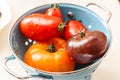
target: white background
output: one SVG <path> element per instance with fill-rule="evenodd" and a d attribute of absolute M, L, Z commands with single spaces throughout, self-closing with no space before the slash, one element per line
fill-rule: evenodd
<path fill-rule="evenodd" d="M 50 3 L 59 2 L 71 3 L 80 5 L 84 6 L 87 2 L 92 2 L 96 1 L 100 3 L 104 6 L 108 8 L 112 13 L 112 17 L 109 23 L 108 23 L 111 30 L 112 36 L 112 43 L 109 51 L 107 55 L 102 62 L 98 68 L 94 73 L 92 76 L 92 80 L 120 80 L 120 48 L 120 16 L 120 5 L 118 1 L 119 0 L 6 0 L 11 10 L 12 16 L 12 18 L 9 24 L 3 28 L 0 32 L 0 80 L 18 80 L 6 72 L 3 68 L 2 62 L 4 58 L 10 55 L 9 53 L 8 36 L 10 30 L 13 25 L 17 19 L 19 17 L 24 13 L 29 10 L 33 8 L 41 5 Z M 24 70 L 21 67 L 17 62 L 18 61 L 14 61 L 9 65 L 12 67 L 13 71 L 15 71 L 20 74 L 24 74 Z"/>

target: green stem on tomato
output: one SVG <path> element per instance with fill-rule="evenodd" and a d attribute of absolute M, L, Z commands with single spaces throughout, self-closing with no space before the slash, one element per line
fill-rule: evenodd
<path fill-rule="evenodd" d="M 66 22 L 61 22 L 58 26 L 58 30 L 59 32 L 63 32 L 64 29 L 66 25 Z"/>
<path fill-rule="evenodd" d="M 53 42 L 46 48 L 47 51 L 51 53 L 56 52 L 56 49 Z"/>
<path fill-rule="evenodd" d="M 85 32 L 81 31 L 80 32 L 80 36 L 82 39 L 85 35 Z"/>
<path fill-rule="evenodd" d="M 56 3 L 55 3 L 50 6 L 54 8 L 59 8 L 59 5 Z"/>

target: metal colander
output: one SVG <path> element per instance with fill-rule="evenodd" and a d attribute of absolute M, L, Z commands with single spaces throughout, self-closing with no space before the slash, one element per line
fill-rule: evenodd
<path fill-rule="evenodd" d="M 9 38 L 9 42 L 11 50 L 12 55 L 6 58 L 5 58 L 4 62 L 4 66 L 5 70 L 14 76 L 19 79 L 28 79 L 28 78 L 32 80 L 38 80 L 42 78 L 42 79 L 55 80 L 90 80 L 91 76 L 91 75 L 96 69 L 104 57 L 105 55 L 102 57 L 87 65 L 77 65 L 75 70 L 74 71 L 66 72 L 49 72 L 41 70 L 38 70 L 24 63 L 23 59 L 25 51 L 26 51 L 31 44 L 33 44 L 33 41 L 30 40 L 23 36 L 19 29 L 19 24 L 22 19 L 26 16 L 33 13 L 37 12 L 44 13 L 51 5 L 52 4 L 48 4 L 46 5 L 40 6 L 31 10 L 27 12 L 18 19 L 13 26 L 10 32 Z M 85 7 L 80 6 L 78 5 L 63 3 L 59 3 L 59 5 L 63 15 L 63 18 L 67 18 L 66 16 L 69 11 L 74 12 L 72 13 L 76 16 L 77 20 L 82 20 L 83 24 L 87 27 L 87 29 L 91 31 L 92 30 L 99 30 L 103 32 L 104 32 L 107 37 L 108 42 L 108 46 L 107 50 L 108 50 L 110 45 L 111 39 L 110 31 L 109 31 L 107 23 L 111 17 L 111 12 L 102 6 L 96 3 L 90 3 Z M 25 76 L 20 76 L 11 71 L 11 70 L 7 64 L 8 61 L 16 60 L 16 59 L 18 60 L 27 73 L 29 75 Z M 99 7 L 101 9 L 106 12 L 108 17 L 107 21 L 105 21 L 95 13 L 87 8 L 88 6 L 92 6 L 91 5 Z"/>

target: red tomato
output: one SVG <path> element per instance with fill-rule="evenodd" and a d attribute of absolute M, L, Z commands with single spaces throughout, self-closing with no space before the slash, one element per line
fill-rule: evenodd
<path fill-rule="evenodd" d="M 25 63 L 35 68 L 42 70 L 54 72 L 60 72 L 73 71 L 75 66 L 75 62 L 72 59 L 68 54 L 69 53 L 67 53 L 65 48 L 66 44 L 65 40 L 64 40 L 60 38 L 52 38 L 51 40 L 43 42 L 39 42 L 35 44 L 34 44 L 31 46 L 29 48 L 26 52 L 24 58 Z M 53 43 L 52 45 L 50 44 Z"/>
<path fill-rule="evenodd" d="M 59 18 L 62 19 L 62 14 L 58 4 L 52 4 L 52 7 L 48 9 L 45 13 L 46 14 L 50 16 L 54 16 Z"/>
<path fill-rule="evenodd" d="M 71 38 L 72 36 L 81 32 L 87 32 L 87 30 L 85 26 L 79 21 L 75 20 L 69 20 L 66 25 L 64 34 L 65 40 L 67 40 Z"/>
<path fill-rule="evenodd" d="M 49 16 L 44 14 L 36 13 L 32 14 L 31 14 L 25 17 L 20 23 L 20 29 L 23 34 L 28 38 L 33 39 L 31 40 L 42 41 L 47 40 L 53 37 L 60 37 L 61 35 L 61 34 L 58 30 L 58 26 L 61 22 L 62 21 L 58 18 L 53 16 Z"/>

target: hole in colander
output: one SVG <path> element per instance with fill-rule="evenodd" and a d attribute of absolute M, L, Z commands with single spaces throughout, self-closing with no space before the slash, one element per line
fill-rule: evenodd
<path fill-rule="evenodd" d="M 33 41 L 33 44 L 37 43 L 35 42 L 37 41 Z"/>
<path fill-rule="evenodd" d="M 85 79 L 89 76 L 84 76 L 84 80 Z"/>
<path fill-rule="evenodd" d="M 92 73 L 96 71 L 94 70 L 93 70 Z"/>
<path fill-rule="evenodd" d="M 88 25 L 88 28 L 91 29 L 93 27 L 90 25 Z"/>
<path fill-rule="evenodd" d="M 29 45 L 28 41 L 25 41 L 25 45 L 28 46 Z"/>
<path fill-rule="evenodd" d="M 26 71 L 24 72 L 28 73 L 30 72 Z"/>
<path fill-rule="evenodd" d="M 34 41 L 30 40 L 32 39 L 28 39 L 28 40 L 30 43 Z"/>
<path fill-rule="evenodd" d="M 37 42 L 30 39 L 27 39 L 25 42 L 25 46 L 29 46 L 36 43 Z"/>

